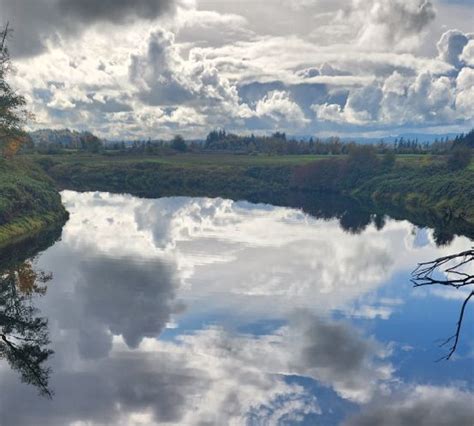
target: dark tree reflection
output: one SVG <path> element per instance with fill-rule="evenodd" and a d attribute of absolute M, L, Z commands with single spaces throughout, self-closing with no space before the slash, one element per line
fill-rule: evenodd
<path fill-rule="evenodd" d="M 448 256 L 442 257 L 432 261 L 419 264 L 412 274 L 412 281 L 416 287 L 437 285 L 450 287 L 455 289 L 470 288 L 474 285 L 474 276 L 466 271 L 466 266 L 470 264 L 474 261 L 474 249 Z M 474 296 L 474 289 L 466 297 L 462 305 L 454 334 L 444 341 L 441 346 L 451 345 L 446 356 L 440 358 L 449 360 L 457 350 L 466 309 L 469 302 Z"/>
<path fill-rule="evenodd" d="M 35 295 L 43 295 L 46 291 L 46 284 L 53 277 L 49 274 L 35 271 L 31 262 L 27 261 L 9 267 L 0 272 L 0 358 L 5 359 L 13 369 L 19 373 L 23 382 L 37 387 L 41 395 L 51 398 L 52 394 L 48 386 L 50 373 L 50 369 L 44 365 L 53 352 L 47 347 L 50 344 L 47 319 L 40 317 L 38 310 L 34 307 L 32 300 Z"/>
<path fill-rule="evenodd" d="M 438 247 L 442 247 L 451 244 L 454 239 L 455 235 L 453 233 L 445 231 L 443 228 L 435 228 L 433 232 L 433 237 L 435 242 Z"/>

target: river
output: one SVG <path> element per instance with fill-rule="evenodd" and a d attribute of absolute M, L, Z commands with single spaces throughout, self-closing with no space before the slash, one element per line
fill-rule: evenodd
<path fill-rule="evenodd" d="M 438 343 L 453 334 L 466 291 L 434 286 L 414 288 L 409 276 L 418 263 L 472 248 L 472 240 L 458 236 L 438 247 L 433 231 L 399 220 L 382 217 L 360 227 L 341 226 L 341 219 L 317 218 L 297 209 L 219 199 L 177 197 L 148 200 L 131 196 L 64 191 L 61 197 L 71 216 L 58 241 L 34 255 L 4 265 L 0 308 L 2 333 L 17 349 L 0 346 L 0 417 L 2 425 L 142 425 L 165 424 L 190 425 L 316 425 L 472 425 L 474 388 L 474 345 L 472 309 L 467 311 L 458 349 L 450 361 L 438 361 L 449 348 Z"/>

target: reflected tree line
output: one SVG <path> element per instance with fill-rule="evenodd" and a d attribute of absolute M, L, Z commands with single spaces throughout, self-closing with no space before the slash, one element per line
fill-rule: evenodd
<path fill-rule="evenodd" d="M 51 398 L 53 393 L 49 385 L 51 370 L 48 366 L 48 361 L 53 353 L 49 347 L 50 341 L 49 337 L 48 322 L 34 305 L 34 300 L 45 295 L 47 291 L 47 285 L 52 279 L 52 274 L 37 269 L 35 265 L 34 256 L 39 252 L 51 246 L 61 235 L 61 228 L 57 227 L 42 233 L 35 238 L 7 248 L 0 251 L 0 360 L 6 361 L 13 370 L 17 372 L 24 383 L 35 386 L 41 396 Z"/>
<path fill-rule="evenodd" d="M 336 219 L 344 231 L 353 234 L 361 234 L 369 225 L 374 225 L 377 230 L 381 230 L 385 227 L 387 217 L 398 220 L 407 220 L 421 228 L 429 227 L 433 229 L 433 240 L 437 246 L 445 246 L 450 244 L 456 235 L 464 235 L 474 238 L 473 229 L 464 228 L 465 224 L 448 217 L 440 217 L 428 212 L 412 212 L 410 217 L 407 217 L 406 211 L 398 211 L 393 208 L 380 210 L 349 197 L 344 197 L 337 195 L 320 194 L 316 197 L 309 197 L 304 193 L 296 193 L 291 194 L 291 198 L 282 204 L 301 209 L 306 213 L 318 219 L 331 220 Z"/>
<path fill-rule="evenodd" d="M 3 271 L 0 276 L 0 357 L 6 360 L 12 368 L 19 373 L 23 382 L 36 386 L 41 394 L 48 397 L 53 396 L 48 385 L 51 370 L 44 365 L 53 352 L 48 348 L 49 342 L 48 322 L 46 318 L 40 317 L 39 311 L 33 306 L 32 299 L 37 295 L 44 295 L 46 291 L 46 283 L 52 279 L 52 275 L 41 272 L 35 272 L 32 261 L 28 261 L 15 265 L 13 265 Z"/>

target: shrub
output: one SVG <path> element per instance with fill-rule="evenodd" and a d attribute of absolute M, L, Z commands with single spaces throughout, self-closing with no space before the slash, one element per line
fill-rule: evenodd
<path fill-rule="evenodd" d="M 345 161 L 337 159 L 328 159 L 314 162 L 297 168 L 294 172 L 292 184 L 300 189 L 323 191 L 332 191 L 337 189 L 337 183 L 343 174 L 343 170 L 345 166 Z"/>
<path fill-rule="evenodd" d="M 472 151 L 470 148 L 462 146 L 458 146 L 453 148 L 448 158 L 447 163 L 450 170 L 454 171 L 458 170 L 462 170 L 466 168 L 470 165 L 472 158 Z"/>
<path fill-rule="evenodd" d="M 348 169 L 353 172 L 360 173 L 370 173 L 378 169 L 380 165 L 380 161 L 377 155 L 375 147 L 368 145 L 352 145 L 349 150 L 348 159 L 347 158 Z"/>
<path fill-rule="evenodd" d="M 388 150 L 383 156 L 382 161 L 382 165 L 384 169 L 390 170 L 394 167 L 396 160 L 396 155 L 394 151 L 392 150 Z"/>

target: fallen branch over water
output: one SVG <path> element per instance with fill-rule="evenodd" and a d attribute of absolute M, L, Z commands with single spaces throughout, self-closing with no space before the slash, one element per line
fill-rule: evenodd
<path fill-rule="evenodd" d="M 474 261 L 474 248 L 463 252 L 439 258 L 433 261 L 420 263 L 417 268 L 413 271 L 411 280 L 415 287 L 419 287 L 433 285 L 439 285 L 451 287 L 458 289 L 464 288 L 467 286 L 474 285 L 474 275 L 465 271 L 465 266 Z M 474 296 L 474 289 L 465 299 L 462 305 L 454 334 L 441 343 L 440 347 L 445 346 L 452 342 L 452 345 L 447 354 L 439 360 L 448 360 L 453 356 L 457 349 L 459 343 L 461 331 L 466 309 L 469 302 Z"/>

